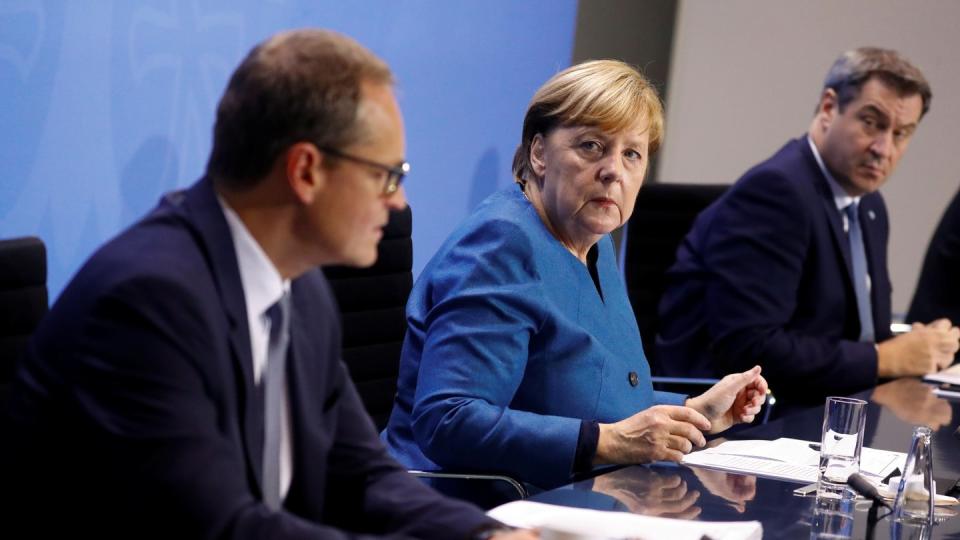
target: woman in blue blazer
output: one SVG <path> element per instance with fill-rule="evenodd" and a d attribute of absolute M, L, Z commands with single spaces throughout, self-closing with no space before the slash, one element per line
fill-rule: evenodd
<path fill-rule="evenodd" d="M 600 464 L 675 460 L 704 442 L 703 432 L 719 432 L 737 422 L 750 422 L 764 399 L 767 384 L 756 369 L 728 377 L 696 398 L 654 391 L 633 312 L 618 272 L 610 232 L 626 223 L 662 132 L 662 108 L 655 90 L 637 70 L 619 61 L 595 61 L 574 66 L 554 76 L 535 95 L 527 112 L 513 168 L 518 185 L 492 195 L 451 235 L 423 271 L 406 306 L 409 329 L 403 348 L 398 393 L 390 421 L 382 436 L 392 454 L 408 467 L 427 470 L 462 469 L 503 472 L 544 488 L 564 483 L 573 474 Z"/>

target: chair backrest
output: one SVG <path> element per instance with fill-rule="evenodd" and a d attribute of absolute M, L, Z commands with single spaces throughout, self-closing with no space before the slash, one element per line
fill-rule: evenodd
<path fill-rule="evenodd" d="M 24 351 L 29 339 L 48 309 L 46 253 L 44 244 L 39 238 L 31 237 L 0 240 L 0 403 L 4 400 L 13 377 L 17 361 Z"/>
<path fill-rule="evenodd" d="M 343 358 L 367 410 L 379 430 L 385 427 L 391 411 L 396 391 L 401 349 L 406 330 L 405 307 L 412 285 L 412 213 L 408 205 L 404 210 L 391 213 L 390 219 L 379 245 L 377 262 L 371 268 L 329 267 L 324 269 L 338 302 L 343 325 Z"/>
<path fill-rule="evenodd" d="M 625 232 L 623 255 L 624 276 L 628 293 L 637 321 L 646 352 L 652 366 L 656 366 L 654 344 L 658 326 L 658 306 L 665 287 L 665 273 L 675 262 L 677 249 L 699 214 L 728 189 L 730 185 L 702 184 L 653 183 L 644 185 L 640 190 L 635 209 Z"/>

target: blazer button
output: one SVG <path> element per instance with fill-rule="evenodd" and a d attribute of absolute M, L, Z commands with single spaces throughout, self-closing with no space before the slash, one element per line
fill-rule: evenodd
<path fill-rule="evenodd" d="M 639 378 L 637 372 L 631 371 L 628 375 L 629 384 L 634 387 L 636 387 L 639 383 Z"/>

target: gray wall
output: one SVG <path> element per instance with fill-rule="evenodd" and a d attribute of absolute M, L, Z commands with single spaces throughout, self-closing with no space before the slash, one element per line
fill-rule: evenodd
<path fill-rule="evenodd" d="M 666 94 L 677 7 L 677 0 L 581 0 L 579 3 L 572 61 L 576 64 L 587 60 L 615 58 L 640 67 L 648 78 L 656 85 L 662 96 Z M 654 156 L 646 181 L 656 181 L 658 156 Z"/>
<path fill-rule="evenodd" d="M 897 171 L 882 190 L 891 213 L 890 268 L 894 289 L 893 312 L 905 312 L 911 299 L 928 242 L 939 217 L 960 184 L 960 153 L 957 149 L 960 132 L 960 35 L 955 31 L 960 19 L 960 3 L 948 0 L 903 1 L 891 0 L 809 0 L 801 2 L 786 0 L 680 0 L 678 9 L 667 96 L 666 142 L 660 156 L 659 179 L 665 182 L 732 182 L 751 165 L 769 156 L 787 140 L 807 130 L 826 70 L 841 51 L 861 45 L 874 45 L 898 49 L 925 71 L 934 93 L 931 111 L 923 121 Z"/>

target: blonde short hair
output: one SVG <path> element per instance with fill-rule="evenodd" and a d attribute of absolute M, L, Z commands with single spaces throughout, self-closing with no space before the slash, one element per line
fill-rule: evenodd
<path fill-rule="evenodd" d="M 663 133 L 663 107 L 656 89 L 637 68 L 618 60 L 594 60 L 572 66 L 556 74 L 537 90 L 528 107 L 524 120 L 521 141 L 513 159 L 513 173 L 516 181 L 523 184 L 533 173 L 529 160 L 530 146 L 537 133 L 545 136 L 556 127 L 578 125 L 597 126 L 606 131 L 617 132 L 628 128 L 643 120 L 648 121 L 649 137 L 649 151 L 651 155 L 659 148 Z"/>

